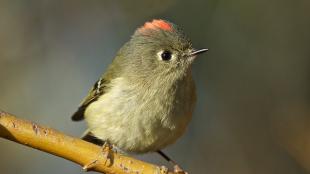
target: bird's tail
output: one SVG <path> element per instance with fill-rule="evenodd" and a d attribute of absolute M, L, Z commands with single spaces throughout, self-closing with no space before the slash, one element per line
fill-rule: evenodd
<path fill-rule="evenodd" d="M 97 138 L 91 133 L 89 129 L 88 129 L 82 134 L 81 139 L 82 139 L 88 142 L 90 142 L 97 145 L 102 146 L 104 143 L 104 141 Z"/>

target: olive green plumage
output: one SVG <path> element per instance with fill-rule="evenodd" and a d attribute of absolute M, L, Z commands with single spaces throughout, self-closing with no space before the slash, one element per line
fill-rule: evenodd
<path fill-rule="evenodd" d="M 73 120 L 82 120 L 84 117 L 88 125 L 88 133 L 100 140 L 108 141 L 123 150 L 130 152 L 142 153 L 159 150 L 176 141 L 184 132 L 191 118 L 196 100 L 195 87 L 192 77 L 191 70 L 191 65 L 197 54 L 207 50 L 194 51 L 190 41 L 177 26 L 169 22 L 162 20 L 154 20 L 147 23 L 136 31 L 129 41 L 119 50 L 113 61 L 107 70 L 95 84 L 80 106 L 78 110 L 72 117 Z"/>

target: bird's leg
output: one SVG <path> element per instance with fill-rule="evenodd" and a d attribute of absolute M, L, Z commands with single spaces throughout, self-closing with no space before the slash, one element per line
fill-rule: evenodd
<path fill-rule="evenodd" d="M 101 151 L 102 149 L 102 153 L 99 154 L 104 156 L 103 157 L 105 160 L 104 165 L 109 159 L 110 163 L 113 163 L 113 157 L 111 155 L 111 150 L 113 150 L 113 146 L 107 141 L 106 140 L 102 146 Z M 87 171 L 97 165 L 97 163 L 99 159 L 99 156 L 98 158 L 87 164 L 83 166 L 83 170 Z"/>
<path fill-rule="evenodd" d="M 183 170 L 178 164 L 167 155 L 163 152 L 160 150 L 156 151 L 166 160 L 173 165 L 174 169 L 174 172 L 184 174 L 189 174 Z"/>

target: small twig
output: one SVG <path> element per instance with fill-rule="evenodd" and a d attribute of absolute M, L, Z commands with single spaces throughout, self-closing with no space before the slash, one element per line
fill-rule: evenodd
<path fill-rule="evenodd" d="M 101 155 L 102 151 L 101 147 L 87 142 L 80 139 L 71 137 L 53 129 L 38 125 L 38 124 L 24 120 L 19 119 L 8 113 L 0 111 L 0 137 L 49 153 L 71 161 L 80 165 L 84 166 L 93 162 L 96 161 L 96 164 L 89 170 L 100 172 L 118 174 L 165 174 L 163 173 L 171 174 L 175 173 L 168 171 L 165 167 L 161 167 L 135 159 L 113 152 L 112 156 L 113 158 L 112 162 L 106 159 Z"/>

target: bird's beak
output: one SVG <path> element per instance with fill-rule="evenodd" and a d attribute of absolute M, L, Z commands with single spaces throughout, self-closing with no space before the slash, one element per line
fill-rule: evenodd
<path fill-rule="evenodd" d="M 208 49 L 201 49 L 197 50 L 193 50 L 192 52 L 190 52 L 189 56 L 192 56 L 190 57 L 195 56 L 196 56 L 200 54 L 208 51 Z"/>

